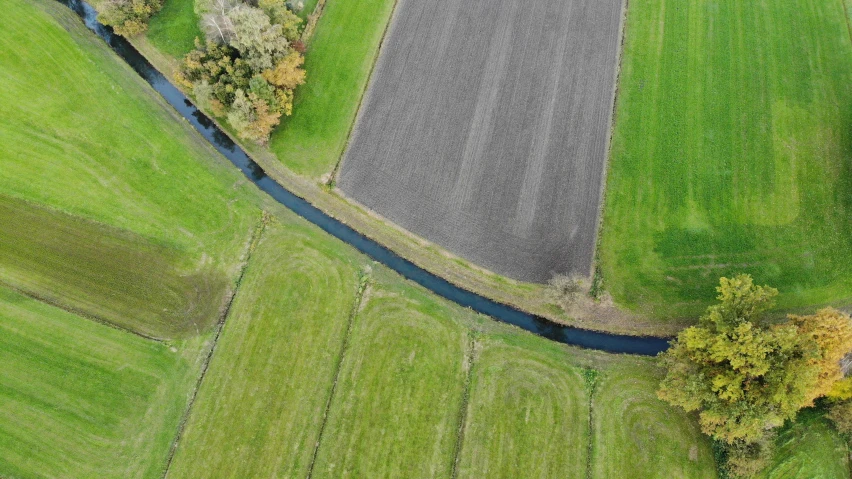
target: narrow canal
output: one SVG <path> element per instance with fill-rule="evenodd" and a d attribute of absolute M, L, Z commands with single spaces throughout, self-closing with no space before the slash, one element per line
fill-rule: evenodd
<path fill-rule="evenodd" d="M 56 0 L 70 8 L 79 15 L 87 27 L 100 37 L 186 119 L 222 154 L 259 188 L 277 201 L 330 234 L 351 245 L 371 258 L 430 290 L 436 294 L 465 307 L 557 342 L 615 353 L 625 353 L 643 355 L 655 355 L 669 347 L 666 338 L 640 337 L 603 333 L 558 324 L 494 301 L 459 287 L 421 268 L 321 211 L 305 200 L 295 195 L 267 176 L 257 164 L 157 70 L 123 37 L 113 34 L 111 29 L 97 22 L 95 9 L 82 0 Z"/>

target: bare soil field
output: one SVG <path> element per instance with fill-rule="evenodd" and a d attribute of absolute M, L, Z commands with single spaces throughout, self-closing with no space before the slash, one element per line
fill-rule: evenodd
<path fill-rule="evenodd" d="M 618 54 L 622 1 L 538 0 L 523 3 L 514 1 L 400 0 L 342 165 L 338 186 L 348 196 L 415 233 L 493 271 L 520 280 L 545 282 L 554 273 L 588 274 L 591 269 Z"/>

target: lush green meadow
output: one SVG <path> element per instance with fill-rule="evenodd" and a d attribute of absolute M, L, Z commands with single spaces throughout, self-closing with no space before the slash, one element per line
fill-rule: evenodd
<path fill-rule="evenodd" d="M 495 478 L 542 477 L 585 478 L 588 458 L 589 430 L 589 391 L 581 368 L 573 366 L 566 349 L 537 338 L 518 338 L 510 336 L 483 337 L 477 343 L 470 384 L 469 403 L 458 468 L 458 477 L 470 478 L 485 477 Z"/>
<path fill-rule="evenodd" d="M 780 434 L 776 442 L 775 458 L 771 466 L 758 477 L 761 479 L 846 479 L 850 477 L 850 450 L 848 445 L 832 428 L 829 422 L 813 410 L 801 411 L 795 423 L 787 425 Z"/>
<path fill-rule="evenodd" d="M 305 61 L 307 82 L 296 90 L 292 116 L 283 118 L 281 124 L 272 135 L 269 146 L 273 153 L 289 168 L 299 174 L 317 178 L 333 170 L 342 155 L 387 24 L 394 6 L 394 0 L 364 0 L 359 2 L 328 0 L 321 18 L 309 43 Z"/>
<path fill-rule="evenodd" d="M 199 369 L 199 359 L 209 334 L 187 341 L 168 344 L 151 341 L 71 314 L 0 287 L 0 444 L 0 477 L 19 478 L 97 477 L 102 478 L 160 478 L 167 454 Z"/>
<path fill-rule="evenodd" d="M 259 219 L 258 198 L 250 193 L 239 173 L 188 127 L 137 75 L 94 38 L 70 10 L 52 1 L 9 1 L 0 20 L 0 61 L 3 65 L 0 101 L 6 106 L 0 121 L 0 163 L 0 188 L 4 195 L 4 216 L 16 218 L 18 228 L 4 230 L 4 255 L 0 256 L 0 279 L 12 286 L 153 336 L 168 337 L 212 323 L 239 265 L 248 235 Z M 41 204 L 74 217 L 39 208 Z"/>
<path fill-rule="evenodd" d="M 656 397 L 656 392 L 661 376 L 653 361 L 624 361 L 604 370 L 598 377 L 593 398 L 594 433 L 593 456 L 594 467 L 592 477 L 602 479 L 613 478 L 634 479 L 701 478 L 711 479 L 717 477 L 709 439 L 701 433 L 695 418 L 669 406 Z"/>
<path fill-rule="evenodd" d="M 194 10 L 195 0 L 166 0 L 161 10 L 151 18 L 146 35 L 151 44 L 162 52 L 176 58 L 181 58 L 193 49 L 195 38 L 205 41 L 199 25 L 200 20 Z"/>
<path fill-rule="evenodd" d="M 252 257 L 201 388 L 170 470 L 169 478 L 194 478 L 202 469 L 208 477 L 305 477 L 312 458 L 347 328 L 358 288 L 359 257 L 336 241 L 299 221 L 291 220 L 282 224 L 275 222 L 268 226 Z"/>
<path fill-rule="evenodd" d="M 465 360 L 468 332 L 459 321 L 470 314 L 417 288 L 413 288 L 382 268 L 372 279 L 353 324 L 334 396 L 312 477 L 450 477 L 454 460 L 465 374 Z"/>
<path fill-rule="evenodd" d="M 842 3 L 805 0 L 770 2 L 688 0 L 674 5 L 663 0 L 630 1 L 603 223 L 599 251 L 605 285 L 619 303 L 656 317 L 697 315 L 713 297 L 717 278 L 743 271 L 780 290 L 779 305 L 786 309 L 830 303 L 847 305 L 852 299 L 852 215 L 852 48 Z"/>

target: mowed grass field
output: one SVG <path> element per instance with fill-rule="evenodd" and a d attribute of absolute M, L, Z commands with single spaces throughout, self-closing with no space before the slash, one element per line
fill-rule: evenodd
<path fill-rule="evenodd" d="M 342 155 L 374 62 L 386 26 L 392 13 L 395 0 L 365 0 L 357 2 L 336 0 L 328 0 L 313 35 L 308 44 L 304 67 L 307 72 L 307 82 L 296 90 L 292 116 L 284 118 L 271 136 L 269 148 L 290 170 L 302 175 L 318 178 L 334 169 Z"/>
<path fill-rule="evenodd" d="M 830 422 L 814 411 L 806 410 L 799 413 L 796 423 L 790 424 L 782 430 L 776 442 L 775 458 L 770 467 L 757 477 L 760 479 L 847 479 L 852 473 L 850 469 L 850 450 L 848 445 L 832 428 Z"/>
<path fill-rule="evenodd" d="M 306 477 L 335 375 L 341 348 L 358 290 L 359 257 L 335 240 L 298 221 L 269 225 L 253 255 L 227 321 L 168 474 L 168 478 L 195 478 L 201 470 L 208 477 Z"/>
<path fill-rule="evenodd" d="M 0 280 L 14 287 L 153 336 L 171 337 L 201 328 L 213 321 L 239 266 L 247 238 L 260 217 L 259 201 L 236 171 L 173 113 L 153 91 L 81 24 L 74 14 L 54 1 L 9 0 L 0 19 L 1 101 L 5 106 L 0 122 L 0 188 L 3 192 L 4 215 L 12 227 L 3 229 L 5 254 L 0 257 Z"/>
<path fill-rule="evenodd" d="M 8 478 L 160 478 L 165 464 L 169 448 L 199 370 L 200 356 L 210 335 L 168 344 L 148 340 L 71 314 L 0 287 L 0 444 L 0 476 Z"/>
<path fill-rule="evenodd" d="M 398 477 L 439 478 L 451 476 L 455 453 L 466 370 L 465 362 L 468 334 L 461 321 L 472 315 L 402 281 L 399 277 L 382 268 L 372 277 L 352 326 L 335 393 L 313 471 L 313 477 Z"/>
<path fill-rule="evenodd" d="M 712 300 L 718 277 L 743 272 L 780 289 L 779 306 L 790 309 L 829 303 L 843 305 L 852 301 L 852 203 L 852 48 L 842 3 L 807 0 L 706 2 L 691 0 L 674 4 L 661 0 L 630 1 L 599 256 L 605 285 L 619 303 L 656 317 L 695 316 Z"/>
<path fill-rule="evenodd" d="M 695 418 L 669 406 L 657 398 L 656 391 L 663 373 L 656 369 L 652 361 L 636 360 L 620 362 L 602 372 L 597 378 L 592 407 L 595 426 L 593 450 L 593 478 L 603 479 L 612 478 L 634 479 L 700 478 L 713 479 L 717 476 L 709 440 L 702 434 Z"/>
<path fill-rule="evenodd" d="M 211 477 L 304 477 L 310 470 L 313 477 L 450 477 L 455 467 L 457 477 L 586 477 L 587 467 L 596 472 L 628 467 L 588 463 L 591 449 L 595 461 L 623 460 L 633 454 L 646 464 L 638 470 L 698 478 L 714 477 L 715 469 L 706 439 L 698 433 L 693 419 L 666 407 L 654 395 L 656 372 L 653 361 L 591 353 L 559 345 L 497 323 L 438 298 L 355 253 L 350 248 L 284 212 L 269 224 L 250 262 L 168 473 L 169 478 L 193 477 L 202 469 Z M 611 381 L 594 404 L 595 414 L 590 418 L 591 386 L 585 376 L 590 368 L 599 368 L 598 377 L 615 374 L 623 368 L 644 378 L 637 383 Z M 630 422 L 618 421 L 627 410 Z M 590 443 L 600 433 L 604 439 Z"/>
<path fill-rule="evenodd" d="M 556 477 L 586 479 L 589 437 L 589 392 L 580 368 L 572 365 L 564 348 L 533 338 L 523 341 L 510 337 L 486 337 L 477 341 L 475 358 L 471 378 L 468 409 L 458 467 L 458 478 L 516 478 L 520 477 L 539 478 Z"/>

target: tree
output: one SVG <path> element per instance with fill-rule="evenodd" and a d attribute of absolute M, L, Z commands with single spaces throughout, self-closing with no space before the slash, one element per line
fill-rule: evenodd
<path fill-rule="evenodd" d="M 852 401 L 847 400 L 835 403 L 829 408 L 829 412 L 827 416 L 834 424 L 837 430 L 842 433 L 852 435 Z"/>
<path fill-rule="evenodd" d="M 147 28 L 147 23 L 151 16 L 162 8 L 163 0 L 106 0 L 100 7 L 100 11 L 98 17 L 101 23 L 112 26 L 115 32 L 120 35 L 127 37 L 133 36 L 144 32 Z"/>
<path fill-rule="evenodd" d="M 269 83 L 278 87 L 290 90 L 294 89 L 305 82 L 306 73 L 301 67 L 304 62 L 304 57 L 299 53 L 294 51 L 285 56 L 276 64 L 274 68 L 263 72 L 263 76 Z"/>
<path fill-rule="evenodd" d="M 825 308 L 812 315 L 806 316 L 790 316 L 791 322 L 797 326 L 799 334 L 809 336 L 816 344 L 819 351 L 818 357 L 813 360 L 819 371 L 817 382 L 809 395 L 808 407 L 813 405 L 813 400 L 819 397 L 828 396 L 843 396 L 844 383 L 839 382 L 844 378 L 844 372 L 842 368 L 842 361 L 852 349 L 852 317 L 832 308 Z"/>
<path fill-rule="evenodd" d="M 229 44 L 239 50 L 245 60 L 253 70 L 257 72 L 274 67 L 275 63 L 290 52 L 290 44 L 285 36 L 281 25 L 272 24 L 268 16 L 263 10 L 242 4 L 232 9 L 226 14 L 233 26 L 234 34 Z"/>
<path fill-rule="evenodd" d="M 756 286 L 749 275 L 739 275 L 732 279 L 722 278 L 717 289 L 719 304 L 710 307 L 697 325 L 683 330 L 661 358 L 667 372 L 657 393 L 660 398 L 687 411 L 697 411 L 702 431 L 727 445 L 729 458 L 728 469 L 732 474 L 746 476 L 752 474 L 763 466 L 771 449 L 773 429 L 794 418 L 800 409 L 813 404 L 814 399 L 830 394 L 843 376 L 841 361 L 852 348 L 852 323 L 849 316 L 832 309 L 824 309 L 811 316 L 790 316 L 787 321 L 772 321 L 763 315 L 773 304 L 777 290 L 764 286 Z"/>
<path fill-rule="evenodd" d="M 269 17 L 273 24 L 277 24 L 282 26 L 284 36 L 291 42 L 297 41 L 300 37 L 303 20 L 291 10 L 289 6 L 282 0 L 258 0 L 258 7 L 264 11 Z"/>

